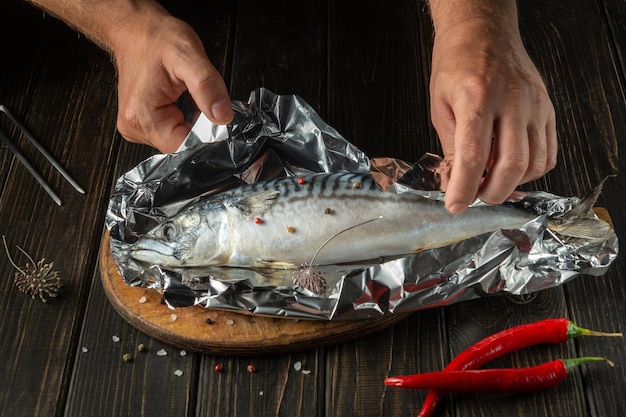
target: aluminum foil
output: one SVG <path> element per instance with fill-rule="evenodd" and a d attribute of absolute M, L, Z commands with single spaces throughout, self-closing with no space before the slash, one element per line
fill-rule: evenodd
<path fill-rule="evenodd" d="M 546 228 L 547 218 L 561 216 L 580 200 L 576 197 L 566 198 L 543 192 L 526 193 L 513 204 L 537 214 L 536 218 L 518 230 L 499 231 L 469 239 L 453 245 L 408 256 L 360 264 L 315 266 L 313 272 L 324 277 L 327 287 L 318 293 L 294 284 L 292 270 L 214 267 L 198 268 L 173 268 L 139 263 L 129 257 L 128 245 L 161 222 L 200 199 L 246 183 L 314 172 L 348 171 L 372 174 L 381 187 L 389 192 L 415 192 L 432 199 L 442 200 L 440 158 L 428 154 L 415 164 L 391 158 L 370 159 L 322 120 L 306 102 L 297 96 L 278 96 L 265 89 L 256 89 L 247 102 L 234 101 L 235 119 L 229 126 L 216 126 L 201 114 L 180 149 L 174 154 L 152 156 L 118 179 L 108 207 L 106 223 L 110 233 L 110 247 L 120 274 L 129 285 L 153 288 L 161 293 L 164 301 L 172 308 L 195 305 L 272 316 L 327 320 L 368 318 L 429 308 L 496 294 L 525 295 L 562 284 L 579 275 L 603 275 L 618 254 L 618 238 L 611 230 L 602 242 L 568 241 Z"/>

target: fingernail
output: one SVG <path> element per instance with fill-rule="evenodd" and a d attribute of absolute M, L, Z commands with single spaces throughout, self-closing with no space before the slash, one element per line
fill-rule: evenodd
<path fill-rule="evenodd" d="M 224 124 L 228 123 L 232 120 L 233 116 L 233 111 L 229 101 L 223 98 L 213 104 L 211 108 L 212 115 L 216 122 L 222 123 Z"/>
<path fill-rule="evenodd" d="M 463 212 L 467 209 L 468 205 L 461 203 L 454 203 L 448 207 L 448 209 L 451 213 L 455 214 L 459 214 Z"/>

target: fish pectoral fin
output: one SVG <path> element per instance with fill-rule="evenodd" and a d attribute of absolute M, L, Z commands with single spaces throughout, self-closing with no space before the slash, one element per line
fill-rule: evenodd
<path fill-rule="evenodd" d="M 247 215 L 257 215 L 262 213 L 269 208 L 270 208 L 276 198 L 281 193 L 277 190 L 267 190 L 260 192 L 243 197 L 237 198 L 231 201 L 225 202 L 225 206 L 234 208 Z"/>

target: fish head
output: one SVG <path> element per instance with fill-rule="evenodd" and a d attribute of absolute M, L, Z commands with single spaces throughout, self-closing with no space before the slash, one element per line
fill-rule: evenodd
<path fill-rule="evenodd" d="M 130 247 L 130 255 L 136 260 L 154 264 L 174 267 L 218 265 L 222 262 L 228 248 L 228 222 L 224 220 L 218 211 L 209 212 L 214 215 L 208 216 L 200 210 L 193 210 L 184 212 L 163 222 L 149 232 L 145 234 Z"/>

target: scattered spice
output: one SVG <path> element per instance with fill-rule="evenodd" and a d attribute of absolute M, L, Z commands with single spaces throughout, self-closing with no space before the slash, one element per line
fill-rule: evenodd
<path fill-rule="evenodd" d="M 234 323 L 235 322 L 231 319 L 230 319 L 226 321 L 226 324 L 229 325 L 233 325 Z"/>
<path fill-rule="evenodd" d="M 300 371 L 302 368 L 302 362 L 300 361 L 298 361 L 294 363 L 294 366 L 293 366 L 296 371 Z"/>
<path fill-rule="evenodd" d="M 125 362 L 132 362 L 132 355 L 130 353 L 126 353 L 122 355 L 122 360 Z"/>
<path fill-rule="evenodd" d="M 353 182 L 353 188 L 358 189 L 361 187 L 361 183 L 359 182 Z"/>
<path fill-rule="evenodd" d="M 139 352 L 143 352 L 147 351 L 147 350 L 146 346 L 142 343 L 137 346 L 137 351 Z"/>
<path fill-rule="evenodd" d="M 119 336 L 115 335 L 112 336 L 112 341 L 116 343 L 120 341 L 120 340 Z"/>
<path fill-rule="evenodd" d="M 289 233 L 290 234 L 295 232 L 296 231 L 295 227 L 291 226 L 287 226 L 286 229 L 287 233 Z"/>
<path fill-rule="evenodd" d="M 161 349 L 157 352 L 157 356 L 167 356 L 167 351 L 165 349 Z"/>
<path fill-rule="evenodd" d="M 247 372 L 252 374 L 256 372 L 256 367 L 255 369 L 254 365 L 250 364 L 247 367 Z"/>
<path fill-rule="evenodd" d="M 174 375 L 179 376 L 179 377 L 183 375 L 183 371 L 179 369 L 178 369 L 174 371 Z"/>
<path fill-rule="evenodd" d="M 187 355 L 187 352 L 185 350 L 181 350 L 179 353 L 180 356 L 183 357 Z"/>
<path fill-rule="evenodd" d="M 306 183 L 306 180 L 304 178 L 300 177 L 297 179 L 297 183 L 300 185 L 302 185 Z"/>
<path fill-rule="evenodd" d="M 87 353 L 88 351 L 89 350 L 85 347 L 82 347 L 81 351 L 84 353 Z"/>
<path fill-rule="evenodd" d="M 264 222 L 263 221 L 260 217 L 255 217 L 254 219 L 254 223 L 256 224 L 260 224 Z"/>
<path fill-rule="evenodd" d="M 223 366 L 220 364 L 216 364 L 214 367 L 214 371 L 219 373 L 223 371 Z"/>
<path fill-rule="evenodd" d="M 324 212 L 326 214 L 333 214 L 333 210 L 330 208 L 326 208 Z"/>
<path fill-rule="evenodd" d="M 172 321 L 176 321 L 177 319 L 177 315 L 175 314 L 171 314 L 170 317 Z"/>
<path fill-rule="evenodd" d="M 31 296 L 33 300 L 37 295 L 43 303 L 47 302 L 46 296 L 55 298 L 63 287 L 63 281 L 57 270 L 54 270 L 54 262 L 49 263 L 45 263 L 45 257 L 36 263 L 31 256 L 17 245 L 17 249 L 27 257 L 29 261 L 23 269 L 17 266 L 10 255 L 4 234 L 2 238 L 7 256 L 11 264 L 16 270 L 14 277 L 14 282 L 19 291 Z"/>
<path fill-rule="evenodd" d="M 206 318 L 205 323 L 210 325 L 214 323 L 212 319 L 210 318 Z"/>
<path fill-rule="evenodd" d="M 140 302 L 138 303 L 142 303 L 140 304 L 146 303 L 147 299 L 146 296 L 142 296 L 138 301 Z"/>

